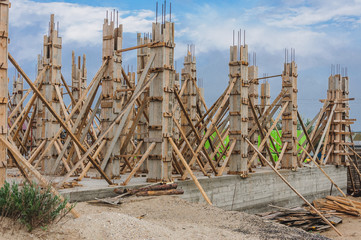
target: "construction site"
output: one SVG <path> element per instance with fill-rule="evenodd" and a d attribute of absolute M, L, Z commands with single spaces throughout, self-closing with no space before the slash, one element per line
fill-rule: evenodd
<path fill-rule="evenodd" d="M 93 77 L 88 75 L 86 54 L 72 52 L 71 66 L 62 65 L 62 34 L 54 14 L 43 25 L 49 28 L 43 39 L 43 50 L 34 58 L 37 74 L 33 80 L 8 50 L 9 40 L 9 16 L 12 10 L 9 0 L 0 0 L 0 187 L 7 183 L 35 182 L 42 186 L 51 186 L 51 193 L 78 205 L 71 209 L 66 223 L 61 222 L 46 232 L 40 230 L 33 235 L 15 233 L 11 230 L 5 231 L 2 239 L 249 239 L 342 239 L 345 222 L 335 227 L 341 214 L 350 214 L 358 223 L 353 232 L 359 231 L 361 224 L 361 150 L 353 140 L 352 124 L 357 120 L 350 117 L 350 102 L 356 98 L 350 94 L 348 70 L 338 64 L 332 65 L 330 76 L 323 76 L 329 87 L 320 94 L 321 109 L 307 123 L 298 106 L 298 70 L 295 49 L 286 49 L 280 55 L 284 60 L 283 66 L 274 66 L 282 71 L 275 75 L 259 77 L 256 53 L 249 53 L 244 30 L 233 30 L 233 43 L 229 48 L 227 84 L 216 86 L 224 92 L 212 103 L 207 105 L 205 98 L 206 93 L 197 76 L 197 63 L 195 46 L 189 43 L 180 71 L 176 70 L 174 52 L 176 47 L 175 36 L 177 25 L 172 19 L 171 3 L 157 3 L 156 15 L 149 33 L 139 33 L 132 47 L 123 48 L 123 27 L 115 10 L 104 13 L 104 22 L 97 23 L 102 27 L 102 47 L 101 64 Z M 123 58 L 123 54 L 133 54 L 136 58 L 136 67 L 130 71 Z M 296 212 L 298 222 L 316 219 L 297 228 L 297 224 L 284 226 L 278 224 L 292 221 Z M 276 96 L 271 96 L 272 83 L 281 81 L 282 87 Z M 273 221 L 279 210 L 287 220 Z M 62 75 L 63 68 L 71 70 L 71 76 Z M 16 69 L 16 75 L 8 72 L 9 64 Z M 315 233 L 318 229 L 326 232 L 325 236 Z M 346 239 L 359 239 L 361 233 L 354 236 Z"/>

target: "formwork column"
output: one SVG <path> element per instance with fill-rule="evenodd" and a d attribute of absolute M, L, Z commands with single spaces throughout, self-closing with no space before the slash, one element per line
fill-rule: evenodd
<path fill-rule="evenodd" d="M 44 126 L 43 122 L 44 114 L 44 106 L 42 101 L 38 98 L 37 97 L 36 104 L 36 113 L 35 122 L 36 120 L 35 127 L 35 132 L 34 137 L 36 146 L 38 146 L 39 145 L 41 141 L 45 139 L 44 133 Z M 37 77 L 43 69 L 44 65 L 43 62 L 43 58 L 39 53 L 37 63 Z M 44 87 L 40 88 L 40 92 L 44 95 Z M 38 82 L 35 86 L 39 89 L 40 86 L 39 81 Z"/>
<path fill-rule="evenodd" d="M 297 76 L 297 67 L 294 61 L 290 63 L 284 63 L 284 70 L 282 74 L 282 89 L 287 90 L 287 92 L 284 96 L 282 100 L 282 104 L 286 104 L 286 102 L 289 102 L 287 107 L 282 115 L 282 145 L 287 142 L 288 144 L 286 149 L 281 163 L 281 167 L 285 169 L 297 169 L 297 148 L 294 140 L 298 139 L 297 138 Z"/>
<path fill-rule="evenodd" d="M 330 116 L 332 107 L 336 105 L 331 124 L 329 135 L 330 145 L 329 143 L 328 148 L 333 145 L 333 149 L 328 162 L 336 165 L 340 165 L 345 162 L 345 155 L 344 150 L 342 146 L 346 141 L 346 134 L 348 134 L 348 131 L 346 131 L 346 124 L 351 124 L 351 122 L 347 121 L 349 114 L 349 107 L 347 99 L 349 90 L 348 89 L 348 77 L 343 77 L 339 74 L 329 76 L 329 84 L 327 94 L 327 100 L 331 103 L 327 110 L 329 116 Z"/>
<path fill-rule="evenodd" d="M 342 93 L 342 97 L 341 108 L 339 109 L 342 113 L 341 128 L 341 134 L 340 132 L 341 137 L 341 141 L 346 144 L 352 144 L 350 138 L 351 132 L 349 132 L 349 130 L 348 126 L 352 124 L 353 123 L 349 118 L 349 112 L 350 108 L 349 103 L 349 78 L 348 76 L 344 76 L 343 78 L 342 76 L 342 83 L 341 87 Z M 346 160 L 346 156 L 345 155 L 341 155 L 341 164 L 345 164 Z M 349 150 L 346 146 L 345 148 L 348 152 L 344 154 L 348 154 L 352 155 L 349 152 Z"/>
<path fill-rule="evenodd" d="M 107 130 L 117 115 L 121 110 L 121 100 L 117 93 L 117 89 L 120 89 L 122 84 L 121 71 L 121 62 L 122 64 L 121 54 L 116 54 L 116 51 L 121 49 L 122 45 L 122 25 L 120 25 L 115 28 L 115 23 L 114 19 L 104 19 L 103 30 L 103 46 L 102 57 L 103 61 L 109 60 L 109 64 L 102 80 L 101 107 L 101 131 L 103 132 Z M 108 163 L 105 168 L 106 174 L 112 178 L 120 176 L 120 160 L 118 156 L 119 155 L 120 147 L 114 147 L 110 156 Z M 107 141 L 104 148 L 102 150 L 102 155 L 104 156 L 108 150 L 110 143 L 114 137 L 114 132 L 110 131 L 106 136 L 105 140 Z M 118 138 L 116 146 L 120 145 Z"/>
<path fill-rule="evenodd" d="M 194 116 L 192 105 L 193 107 L 193 100 L 192 96 L 193 88 L 192 77 L 193 61 L 193 57 L 191 53 L 188 48 L 187 54 L 184 58 L 184 64 L 183 62 L 184 67 L 181 71 L 181 81 L 182 85 L 187 84 L 186 88 L 184 90 L 182 97 L 182 102 L 186 109 L 187 113 L 193 122 L 192 113 Z M 184 113 L 185 112 L 181 112 L 181 120 L 182 128 L 185 133 L 189 132 L 191 128 Z"/>
<path fill-rule="evenodd" d="M 248 79 L 248 45 L 241 45 L 239 53 L 240 56 L 238 61 L 238 46 L 231 46 L 230 50 L 229 74 L 231 82 L 235 77 L 237 79 L 233 88 L 230 94 L 230 108 L 229 112 L 230 118 L 230 141 L 237 141 L 231 154 L 229 168 L 229 174 L 240 174 L 243 176 L 247 176 L 248 171 L 247 167 L 248 155 L 248 145 L 244 139 L 244 138 L 248 136 L 248 90 L 249 86 Z"/>
<path fill-rule="evenodd" d="M 72 107 L 75 107 L 82 94 L 86 87 L 86 73 L 85 58 L 85 54 L 83 57 L 83 64 L 81 64 L 81 58 L 79 55 L 76 62 L 76 60 L 75 54 L 73 50 L 72 55 L 72 95 L 75 101 L 75 104 L 72 104 Z M 74 123 L 78 117 L 78 113 L 75 113 L 72 118 Z"/>
<path fill-rule="evenodd" d="M 270 85 L 267 81 L 261 84 L 261 92 L 260 101 L 261 99 L 260 110 L 261 114 L 265 114 L 264 113 L 269 107 L 271 103 L 270 102 Z M 265 148 L 262 150 L 262 154 L 269 160 L 270 160 L 270 156 L 268 156 L 268 153 L 266 149 Z M 266 124 L 267 129 L 269 129 L 270 125 L 268 121 Z M 267 140 L 267 144 L 269 147 L 269 140 Z"/>
<path fill-rule="evenodd" d="M 190 111 L 190 117 L 193 125 L 195 125 L 197 122 L 197 92 L 196 87 L 197 82 L 196 69 L 196 57 L 193 55 L 191 55 L 189 59 L 190 61 L 191 59 L 190 66 L 190 73 L 189 78 L 190 76 L 190 81 L 188 86 L 190 87 L 189 91 L 190 97 L 190 107 L 189 105 Z"/>
<path fill-rule="evenodd" d="M 0 76 L 0 122 L 1 128 L 0 133 L 1 137 L 6 138 L 8 133 L 7 118 L 7 111 L 8 89 L 8 78 L 7 74 L 8 64 L 8 34 L 9 12 L 9 0 L 0 1 L 0 28 L 1 34 L 0 43 L 0 57 L 1 59 Z M 6 180 L 7 154 L 7 149 L 3 143 L 0 143 L 0 187 L 3 186 Z"/>
<path fill-rule="evenodd" d="M 258 67 L 254 65 L 248 67 L 248 79 L 250 83 L 249 86 L 249 97 L 252 103 L 255 108 L 258 106 L 258 88 L 259 84 L 258 75 Z M 250 106 L 249 104 L 248 111 L 248 115 L 249 123 L 248 130 L 249 132 L 256 123 Z M 257 129 L 250 137 L 249 135 L 249 140 L 256 146 L 258 146 L 258 135 L 259 133 Z M 248 150 L 248 154 L 249 156 L 253 156 L 254 152 L 253 148 L 249 147 Z"/>
<path fill-rule="evenodd" d="M 140 149 L 140 154 L 143 155 L 146 151 L 149 145 L 148 140 L 149 133 L 148 132 L 148 124 L 147 120 L 143 114 L 142 114 L 138 123 L 138 135 L 137 139 L 140 141 L 144 141 Z M 147 47 L 137 49 L 137 83 L 139 80 L 149 59 L 150 49 Z M 137 45 L 141 45 L 149 43 L 152 40 L 147 36 L 142 37 L 141 33 L 137 33 Z M 140 98 L 142 103 L 149 95 L 149 87 L 141 94 Z M 148 172 L 148 160 L 145 160 L 140 169 L 141 172 Z M 143 104 L 146 104 L 144 111 L 145 114 L 149 115 L 149 105 L 148 101 Z"/>
<path fill-rule="evenodd" d="M 178 102 L 173 103 L 177 106 L 175 106 L 174 116 L 176 120 L 176 122 L 177 120 L 180 126 L 181 124 L 181 110 L 180 106 Z M 179 90 L 181 88 L 180 81 L 180 75 L 179 73 L 175 73 L 175 88 Z M 174 139 L 179 139 L 181 136 L 179 129 L 174 125 L 173 130 Z"/>
<path fill-rule="evenodd" d="M 267 82 L 262 83 L 261 86 L 260 104 L 260 110 L 262 114 L 267 110 L 270 105 L 270 86 L 269 82 L 265 81 Z"/>
<path fill-rule="evenodd" d="M 192 122 L 193 125 L 195 125 L 197 121 L 197 98 L 196 87 L 193 81 L 196 81 L 196 59 L 193 55 L 191 51 L 192 45 L 188 47 L 187 55 L 184 58 L 184 67 L 181 72 L 182 81 L 182 85 L 187 84 L 182 96 L 182 103 L 184 104 L 187 113 Z M 192 128 L 191 128 L 184 112 L 181 110 L 181 119 L 182 129 L 185 133 L 189 132 Z M 191 158 L 190 152 L 186 152 L 184 157 L 189 162 Z M 194 138 L 195 136 L 193 132 L 190 136 L 190 138 Z"/>
<path fill-rule="evenodd" d="M 149 156 L 148 162 L 149 172 L 147 181 L 158 181 L 162 180 L 167 181 L 171 181 L 171 174 L 172 170 L 171 166 L 172 156 L 172 148 L 167 139 L 172 133 L 173 123 L 171 113 L 174 103 L 173 87 L 174 85 L 174 23 L 166 22 L 164 24 L 158 23 L 153 23 L 152 32 L 153 42 L 159 42 L 161 43 L 151 48 L 151 54 L 156 53 L 155 58 L 151 67 L 151 72 L 158 73 L 157 75 L 150 85 L 149 96 L 150 96 L 149 111 L 149 139 L 150 139 L 157 144 Z"/>
<path fill-rule="evenodd" d="M 60 114 L 60 105 L 59 98 L 56 92 L 55 87 L 56 85 L 60 87 L 61 77 L 61 57 L 62 39 L 58 35 L 58 31 L 55 29 L 54 16 L 52 13 L 50 21 L 50 27 L 49 36 L 44 35 L 44 52 L 43 61 L 44 67 L 48 67 L 45 73 L 44 88 L 45 95 L 45 99 L 49 102 L 56 113 Z M 48 144 L 54 137 L 60 128 L 60 125 L 50 111 L 46 108 L 44 111 L 44 117 L 43 121 L 44 125 L 45 138 Z M 44 170 L 46 174 L 50 174 L 53 167 L 56 161 L 57 156 L 57 152 L 54 146 L 46 153 L 44 160 Z"/>
<path fill-rule="evenodd" d="M 113 68 L 112 77 L 114 84 L 114 91 L 113 96 L 114 100 L 113 109 L 114 117 L 116 117 L 122 110 L 125 104 L 127 97 L 127 92 L 122 92 L 119 94 L 118 90 L 128 88 L 121 72 L 122 66 L 122 53 L 116 54 L 116 51 L 122 49 L 123 33 L 123 27 L 120 23 L 114 30 L 113 37 L 114 35 L 113 59 L 109 64 L 113 64 Z M 115 177 L 120 177 L 120 164 L 121 158 L 120 147 L 122 144 L 121 137 L 119 137 L 113 149 L 113 158 L 111 158 L 105 170 L 110 176 Z M 132 79 L 129 80 L 132 81 Z"/>
<path fill-rule="evenodd" d="M 13 99 L 11 103 L 12 109 L 14 109 L 20 102 L 23 96 L 23 78 L 22 78 L 19 73 L 18 76 L 14 76 L 13 81 Z M 23 105 L 21 104 L 20 108 L 14 116 L 13 118 L 16 119 L 19 115 L 22 109 L 23 109 Z"/>

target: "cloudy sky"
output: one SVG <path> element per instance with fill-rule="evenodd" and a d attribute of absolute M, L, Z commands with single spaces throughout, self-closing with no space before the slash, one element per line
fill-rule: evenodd
<path fill-rule="evenodd" d="M 196 48 L 198 78 L 203 79 L 207 104 L 211 105 L 225 89 L 228 81 L 229 47 L 232 43 L 233 30 L 246 29 L 246 43 L 249 47 L 249 53 L 256 52 L 259 69 L 259 76 L 280 74 L 283 68 L 285 48 L 296 48 L 296 62 L 298 66 L 299 110 L 303 117 L 312 119 L 322 106 L 319 100 L 326 97 L 327 84 L 331 64 L 339 64 L 343 67 L 347 67 L 350 80 L 350 97 L 357 99 L 351 103 L 351 118 L 356 118 L 360 120 L 353 126 L 353 130 L 361 131 L 361 74 L 360 70 L 361 58 L 361 0 L 350 1 L 328 0 L 261 1 L 201 0 L 172 0 L 172 19 L 175 23 L 176 35 L 176 50 L 177 70 L 181 70 L 183 57 L 186 53 L 187 44 L 195 44 Z M 101 56 L 102 26 L 106 11 L 116 9 L 119 13 L 119 23 L 123 24 L 124 33 L 123 48 L 136 45 L 136 32 L 144 33 L 151 32 L 151 24 L 155 19 L 155 0 L 105 0 L 53 1 L 13 0 L 10 12 L 10 41 L 9 50 L 20 63 L 31 78 L 34 78 L 37 54 L 41 53 L 43 37 L 47 32 L 50 13 L 54 13 L 63 42 L 63 74 L 70 83 L 71 59 L 71 51 L 74 50 L 78 56 L 86 53 L 89 77 L 93 76 L 101 64 Z M 124 66 L 135 69 L 136 52 L 124 53 Z M 272 98 L 280 92 L 281 78 L 270 79 Z M 14 69 L 9 69 L 9 76 L 14 75 Z M 166 7 L 169 11 L 169 0 Z M 163 2 L 159 2 L 160 9 Z"/>

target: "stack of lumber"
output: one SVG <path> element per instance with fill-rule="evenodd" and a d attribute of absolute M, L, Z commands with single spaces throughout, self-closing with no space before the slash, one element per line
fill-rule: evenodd
<path fill-rule="evenodd" d="M 325 223 L 320 216 L 315 213 L 312 213 L 304 208 L 300 207 L 290 208 L 284 208 L 273 206 L 271 207 L 277 207 L 278 211 L 269 212 L 260 214 L 256 214 L 266 220 L 272 220 L 277 222 L 291 227 L 295 227 L 300 228 L 306 231 L 323 231 L 331 227 Z M 337 224 L 342 222 L 342 218 L 331 214 L 323 214 L 333 225 L 337 225 Z"/>
<path fill-rule="evenodd" d="M 106 204 L 117 205 L 122 203 L 122 198 L 126 196 L 135 195 L 139 197 L 142 196 L 151 196 L 172 195 L 176 195 L 183 194 L 185 190 L 181 189 L 177 189 L 178 186 L 177 183 L 164 184 L 160 183 L 161 184 L 158 184 L 141 188 L 125 189 L 114 189 L 114 192 L 119 195 L 115 197 L 111 197 L 102 199 L 98 199 L 90 201 L 87 203 L 96 204 L 100 203 L 102 204 Z"/>
<path fill-rule="evenodd" d="M 164 184 L 160 183 L 161 184 L 158 184 L 141 188 L 125 189 L 124 190 L 120 189 L 115 189 L 114 192 L 118 194 L 122 194 L 127 193 L 130 195 L 143 196 L 152 196 L 169 195 L 173 195 L 182 194 L 185 192 L 181 189 L 177 189 L 178 186 L 177 183 Z"/>
<path fill-rule="evenodd" d="M 65 182 L 61 185 L 60 189 L 65 189 L 69 188 L 80 187 L 84 185 L 80 184 L 76 181 L 71 181 L 73 182 Z"/>
<path fill-rule="evenodd" d="M 330 210 L 350 215 L 359 216 L 360 216 L 361 210 L 361 202 L 355 201 L 338 196 L 327 196 L 326 199 L 318 199 L 313 201 L 313 204 L 317 209 L 326 211 L 330 211 Z M 352 202 L 354 206 L 349 202 L 352 201 Z"/>

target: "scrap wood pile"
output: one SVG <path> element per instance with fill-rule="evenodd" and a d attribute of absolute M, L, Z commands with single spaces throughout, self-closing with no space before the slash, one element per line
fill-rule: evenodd
<path fill-rule="evenodd" d="M 134 195 L 138 197 L 145 196 L 151 196 L 172 195 L 176 195 L 183 194 L 185 190 L 181 189 L 177 189 L 178 186 L 177 183 L 170 183 L 168 184 L 158 183 L 155 185 L 153 185 L 145 187 L 140 188 L 124 189 L 115 189 L 114 192 L 119 195 L 115 197 L 106 198 L 102 199 L 98 199 L 88 202 L 93 204 L 102 203 L 114 205 L 121 204 L 122 202 L 122 198 L 128 196 Z"/>
<path fill-rule="evenodd" d="M 350 215 L 359 216 L 360 216 L 361 210 L 361 202 L 355 201 L 338 196 L 327 196 L 326 199 L 318 199 L 313 201 L 313 204 L 317 209 L 327 211 L 333 211 Z M 352 202 L 354 206 L 349 202 L 352 201 Z"/>
<path fill-rule="evenodd" d="M 315 213 L 311 212 L 305 208 L 300 207 L 290 208 L 283 208 L 274 206 L 270 206 L 277 208 L 279 211 L 275 211 L 258 214 L 256 214 L 266 220 L 272 220 L 277 222 L 291 227 L 295 227 L 300 228 L 306 231 L 323 231 L 331 227 L 323 221 L 320 216 Z M 342 218 L 341 217 L 330 214 L 327 213 L 323 215 L 334 225 L 336 225 L 342 222 Z"/>

